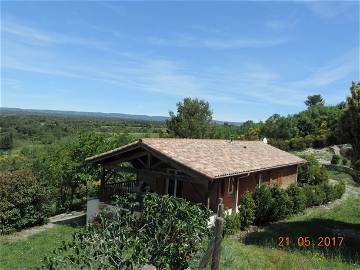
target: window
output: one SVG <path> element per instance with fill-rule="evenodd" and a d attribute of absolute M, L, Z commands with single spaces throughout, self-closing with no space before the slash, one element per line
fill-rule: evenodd
<path fill-rule="evenodd" d="M 232 177 L 228 179 L 228 193 L 231 194 L 233 193 L 234 187 L 234 178 Z"/>
<path fill-rule="evenodd" d="M 262 183 L 263 181 L 263 177 L 262 174 L 259 174 L 258 183 L 259 187 Z"/>

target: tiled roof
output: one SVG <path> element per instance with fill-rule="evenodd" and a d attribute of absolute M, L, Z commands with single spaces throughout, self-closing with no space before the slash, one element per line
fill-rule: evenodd
<path fill-rule="evenodd" d="M 141 140 L 137 143 L 133 143 L 126 146 L 86 159 L 90 161 L 97 161 L 120 152 L 137 145 L 150 148 L 172 160 L 211 178 L 216 178 L 244 173 L 297 164 L 304 163 L 304 160 L 294 155 L 259 141 L 240 141 L 236 140 L 231 142 L 227 140 L 199 139 L 156 138 L 147 138 Z"/>

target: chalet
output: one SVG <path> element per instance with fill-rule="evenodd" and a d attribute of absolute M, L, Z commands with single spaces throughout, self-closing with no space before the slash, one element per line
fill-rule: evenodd
<path fill-rule="evenodd" d="M 99 193 L 99 202 L 109 202 L 109 198 L 113 195 L 128 192 L 154 192 L 183 198 L 192 202 L 203 203 L 212 210 L 216 210 L 219 198 L 223 198 L 225 209 L 237 210 L 240 198 L 246 190 L 253 191 L 257 185 L 263 183 L 271 185 L 276 184 L 282 187 L 286 187 L 297 181 L 297 174 L 298 166 L 305 162 L 303 159 L 269 145 L 261 141 L 218 140 L 206 139 L 149 138 L 146 138 L 95 156 L 87 158 L 88 162 L 99 164 L 102 168 L 102 176 Z M 108 178 L 119 172 L 136 174 L 135 180 L 109 183 Z"/>

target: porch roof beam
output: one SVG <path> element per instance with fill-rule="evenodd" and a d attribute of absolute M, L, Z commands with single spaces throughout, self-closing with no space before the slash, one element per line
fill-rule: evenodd
<path fill-rule="evenodd" d="M 109 162 L 102 163 L 101 165 L 105 165 L 104 166 L 116 164 L 124 162 L 129 162 L 136 159 L 140 159 L 139 158 L 147 155 L 147 152 L 143 151 L 138 153 L 137 153 L 127 156 L 129 157 L 124 157 L 113 160 Z"/>
<path fill-rule="evenodd" d="M 111 165 L 104 164 L 103 166 L 108 169 L 110 169 L 121 172 L 132 173 L 146 173 L 154 175 L 159 175 L 164 176 L 171 179 L 176 179 L 193 183 L 197 184 L 201 184 L 203 185 L 207 184 L 207 181 L 190 177 L 189 176 L 177 175 L 170 174 L 165 172 L 152 170 L 148 169 L 141 169 L 126 167 L 122 167 Z"/>

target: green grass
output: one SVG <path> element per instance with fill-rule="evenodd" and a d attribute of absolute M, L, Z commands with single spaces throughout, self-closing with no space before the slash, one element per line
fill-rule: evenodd
<path fill-rule="evenodd" d="M 332 259 L 327 258 L 322 253 L 301 252 L 303 253 L 285 251 L 273 248 L 255 245 L 247 245 L 233 239 L 226 238 L 223 242 L 222 247 L 223 247 L 221 255 L 221 269 L 231 270 L 240 269 L 258 270 L 263 269 L 270 270 L 274 269 L 278 270 L 315 269 L 359 269 L 359 265 L 356 265 L 342 261 L 339 257 Z"/>
<path fill-rule="evenodd" d="M 70 240 L 73 232 L 77 231 L 77 228 L 66 225 L 59 225 L 34 235 L 26 239 L 13 241 L 9 236 L 0 236 L 0 270 L 33 269 L 41 264 L 41 260 L 47 255 L 50 255 L 53 250 L 60 245 L 62 241 Z"/>

